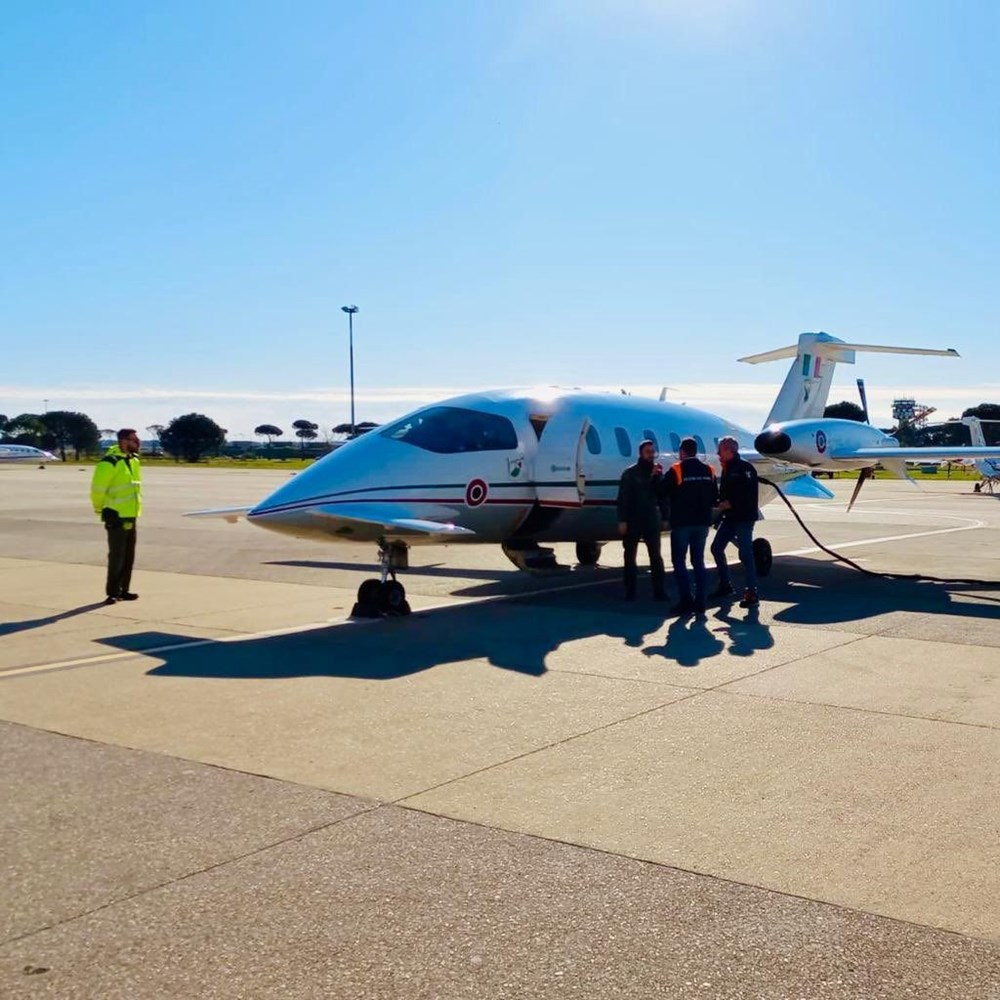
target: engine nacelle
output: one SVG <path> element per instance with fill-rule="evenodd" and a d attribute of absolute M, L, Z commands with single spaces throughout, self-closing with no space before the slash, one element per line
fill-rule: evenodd
<path fill-rule="evenodd" d="M 814 469 L 833 471 L 858 469 L 876 464 L 871 459 L 835 457 L 851 453 L 861 448 L 898 447 L 898 441 L 866 423 L 841 419 L 822 418 L 780 422 L 770 425 L 755 438 L 755 448 L 761 455 Z"/>

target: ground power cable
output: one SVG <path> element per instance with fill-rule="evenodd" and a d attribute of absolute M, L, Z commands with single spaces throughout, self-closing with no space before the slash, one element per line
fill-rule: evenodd
<path fill-rule="evenodd" d="M 836 561 L 842 563 L 868 577 L 914 582 L 927 582 L 978 587 L 993 588 L 1000 586 L 1000 582 L 962 578 L 946 578 L 917 573 L 909 574 L 871 570 L 826 546 L 818 539 L 777 483 L 760 476 L 759 482 L 773 488 L 808 537 L 818 549 Z"/>

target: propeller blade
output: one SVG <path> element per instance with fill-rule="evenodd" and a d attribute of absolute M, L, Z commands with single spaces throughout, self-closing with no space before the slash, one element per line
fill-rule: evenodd
<path fill-rule="evenodd" d="M 870 420 L 867 399 L 865 385 L 863 378 L 857 378 L 857 385 L 861 401 L 861 406 L 864 416 L 865 423 L 871 424 Z"/>
<path fill-rule="evenodd" d="M 865 467 L 860 470 L 861 471 L 847 508 L 848 514 L 855 503 L 866 480 L 873 477 L 874 471 L 872 467 Z"/>

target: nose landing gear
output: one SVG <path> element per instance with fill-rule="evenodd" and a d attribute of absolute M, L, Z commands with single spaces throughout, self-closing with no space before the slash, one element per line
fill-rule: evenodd
<path fill-rule="evenodd" d="M 396 578 L 396 570 L 408 568 L 408 546 L 402 542 L 387 542 L 381 539 L 379 546 L 380 578 L 364 580 L 358 590 L 357 599 L 350 616 L 358 618 L 379 618 L 385 616 L 401 616 L 410 614 L 411 609 L 406 599 L 405 588 Z"/>

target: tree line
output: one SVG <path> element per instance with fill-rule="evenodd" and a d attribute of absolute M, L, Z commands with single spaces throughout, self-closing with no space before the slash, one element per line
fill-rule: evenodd
<path fill-rule="evenodd" d="M 70 449 L 77 460 L 84 456 L 95 456 L 101 451 L 101 440 L 116 437 L 116 428 L 100 429 L 88 415 L 74 411 L 53 410 L 42 414 L 24 413 L 11 418 L 0 413 L 0 443 L 16 443 L 58 452 L 64 461 Z M 165 425 L 151 425 L 146 428 L 147 433 L 153 436 L 164 452 L 179 460 L 196 462 L 208 455 L 218 454 L 226 445 L 227 430 L 204 414 L 190 413 L 175 418 Z M 293 422 L 294 434 L 299 440 L 302 451 L 319 436 L 320 426 L 316 423 L 301 418 Z M 340 424 L 330 428 L 333 434 L 350 437 L 365 433 L 377 427 L 376 423 L 366 421 L 356 425 Z M 269 451 L 275 440 L 284 436 L 284 430 L 273 424 L 261 424 L 253 431 L 257 437 L 266 438 Z"/>
<path fill-rule="evenodd" d="M 0 443 L 24 444 L 57 452 L 64 461 L 68 450 L 73 450 L 76 460 L 99 453 L 102 438 L 115 437 L 115 429 L 100 429 L 88 415 L 74 411 L 53 410 L 42 414 L 23 413 L 11 418 L 0 413 Z M 145 430 L 155 437 L 163 451 L 179 460 L 195 462 L 208 455 L 218 454 L 226 444 L 227 431 L 205 414 L 190 413 L 175 418 L 166 425 L 151 425 Z M 923 426 L 908 425 L 904 421 L 886 430 L 907 446 L 931 445 L 946 446 L 969 445 L 969 430 L 956 420 Z M 988 444 L 1000 444 L 1000 404 L 983 403 L 963 410 L 962 417 L 975 416 L 985 421 L 999 421 L 985 424 L 984 433 Z M 865 421 L 864 411 L 854 402 L 842 401 L 827 406 L 823 416 Z M 305 419 L 298 419 L 291 424 L 302 451 L 319 436 L 320 425 Z M 330 428 L 333 434 L 348 437 L 361 435 L 377 427 L 376 423 L 367 421 L 356 424 L 343 423 Z M 255 428 L 254 435 L 267 441 L 268 450 L 286 433 L 275 424 L 263 423 Z"/>

